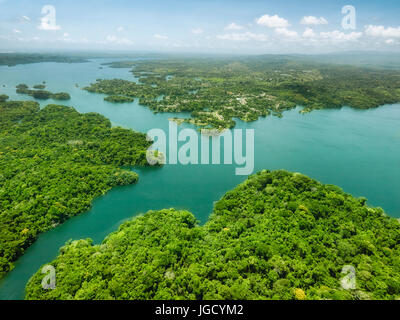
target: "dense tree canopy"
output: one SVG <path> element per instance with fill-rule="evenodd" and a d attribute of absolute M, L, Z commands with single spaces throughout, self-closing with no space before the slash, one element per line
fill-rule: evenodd
<path fill-rule="evenodd" d="M 36 238 L 38 234 L 51 228 L 71 217 L 89 209 L 93 199 L 103 194 L 113 186 L 135 183 L 139 177 L 133 171 L 119 169 L 120 166 L 147 165 L 145 154 L 149 144 L 144 134 L 112 126 L 109 120 L 96 113 L 81 114 L 70 107 L 50 105 L 41 110 L 36 102 L 0 102 L 0 278 L 13 267 L 13 263 Z"/>
<path fill-rule="evenodd" d="M 46 87 L 43 85 L 37 85 L 33 86 L 34 90 L 30 89 L 29 88 L 26 84 L 20 84 L 16 86 L 16 93 L 21 94 L 26 94 L 31 96 L 36 99 L 44 100 L 51 99 L 49 98 L 56 100 L 70 100 L 71 98 L 69 94 L 64 92 L 57 93 L 53 93 L 47 90 L 42 90 Z"/>
<path fill-rule="evenodd" d="M 359 109 L 366 109 L 400 101 L 400 71 L 325 64 L 313 62 L 309 59 L 299 60 L 292 56 L 259 56 L 254 57 L 220 58 L 169 58 L 128 62 L 124 61 L 111 64 L 112 67 L 134 67 L 133 74 L 138 77 L 139 82 L 117 79 L 98 80 L 86 88 L 87 91 L 131 98 L 137 97 L 142 105 L 147 106 L 156 112 L 179 112 L 190 111 L 192 117 L 184 120 L 201 127 L 211 127 L 219 129 L 233 127 L 235 123 L 234 118 L 238 118 L 244 121 L 255 121 L 261 116 L 274 115 L 281 116 L 283 111 L 299 105 L 304 107 L 303 113 L 316 109 L 333 108 L 348 106 Z"/>
<path fill-rule="evenodd" d="M 129 97 L 116 95 L 110 95 L 112 96 L 105 97 L 104 100 L 109 102 L 118 103 L 133 102 L 134 100 L 134 99 Z"/>
<path fill-rule="evenodd" d="M 111 234 L 99 245 L 93 245 L 90 239 L 70 242 L 61 248 L 59 257 L 49 263 L 56 268 L 56 290 L 43 290 L 41 283 L 44 276 L 39 270 L 31 279 L 27 286 L 26 299 L 391 299 L 400 297 L 400 225 L 398 221 L 385 215 L 383 210 L 367 207 L 365 198 L 357 199 L 346 193 L 336 186 L 324 185 L 301 174 L 282 171 L 269 172 L 265 170 L 251 177 L 217 202 L 209 221 L 200 227 L 192 213 L 171 209 L 148 213 L 123 224 L 118 231 Z M 346 289 L 341 286 L 342 269 L 346 264 L 354 267 L 356 274 L 356 289 Z"/>
<path fill-rule="evenodd" d="M 46 85 L 44 84 L 38 84 L 33 86 L 34 89 L 38 89 L 42 90 L 46 88 Z"/>
<path fill-rule="evenodd" d="M 3 102 L 9 99 L 9 96 L 4 94 L 0 94 L 0 102 Z"/>

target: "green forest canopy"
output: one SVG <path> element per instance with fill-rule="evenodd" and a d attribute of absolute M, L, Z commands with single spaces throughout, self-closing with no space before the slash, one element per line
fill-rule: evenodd
<path fill-rule="evenodd" d="M 70 100 L 71 97 L 70 97 L 69 93 L 63 92 L 57 93 L 53 93 L 47 90 L 43 90 L 45 86 L 43 84 L 41 85 L 35 85 L 33 90 L 28 88 L 30 87 L 29 86 L 25 84 L 20 84 L 16 86 L 16 93 L 29 95 L 36 99 L 44 100 L 51 99 L 49 98 L 56 100 Z"/>
<path fill-rule="evenodd" d="M 118 231 L 111 234 L 99 245 L 93 245 L 90 239 L 70 242 L 60 249 L 60 255 L 50 263 L 56 270 L 56 290 L 43 290 L 41 283 L 44 276 L 39 270 L 27 284 L 26 299 L 394 299 L 400 297 L 400 225 L 398 221 L 385 215 L 382 209 L 367 207 L 365 198 L 356 199 L 335 186 L 322 184 L 298 173 L 265 170 L 253 176 L 225 195 L 215 206 L 209 221 L 203 226 L 199 226 L 194 216 L 190 212 L 171 209 L 147 213 L 121 225 Z M 342 269 L 346 265 L 352 265 L 356 271 L 356 289 L 346 290 L 341 287 Z"/>
<path fill-rule="evenodd" d="M 83 89 L 93 92 L 102 93 L 111 96 L 124 96 L 130 98 L 139 98 L 139 103 L 150 108 L 155 112 L 191 112 L 191 118 L 184 120 L 201 127 L 210 127 L 219 129 L 235 127 L 234 117 L 246 121 L 255 121 L 261 116 L 274 115 L 281 116 L 283 111 L 300 105 L 304 107 L 303 113 L 318 109 L 348 106 L 359 109 L 373 108 L 385 104 L 400 102 L 400 71 L 318 63 L 307 59 L 296 59 L 292 56 L 273 56 L 223 58 L 165 58 L 149 60 L 111 62 L 111 67 L 134 67 L 132 71 L 140 82 L 117 79 L 99 80 Z"/>
<path fill-rule="evenodd" d="M 111 127 L 111 121 L 96 113 L 80 114 L 74 108 L 50 104 L 41 111 L 37 102 L 2 101 L 0 105 L 0 278 L 13 267 L 13 263 L 36 238 L 38 234 L 56 226 L 70 217 L 88 210 L 94 198 L 103 194 L 114 186 L 135 183 L 138 178 L 137 174 L 128 170 L 121 170 L 120 166 L 147 165 L 145 154 L 150 144 L 144 134 L 116 127 Z"/>

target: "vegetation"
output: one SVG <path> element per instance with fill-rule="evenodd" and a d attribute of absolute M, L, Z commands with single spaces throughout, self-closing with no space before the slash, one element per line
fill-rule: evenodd
<path fill-rule="evenodd" d="M 24 64 L 36 63 L 43 62 L 47 62 L 70 63 L 79 63 L 86 62 L 88 61 L 80 57 L 69 57 L 60 55 L 50 54 L 39 54 L 17 53 L 0 53 L 0 65 L 15 66 L 15 65 Z"/>
<path fill-rule="evenodd" d="M 91 92 L 140 98 L 139 102 L 157 112 L 191 112 L 192 119 L 185 120 L 201 127 L 209 127 L 221 129 L 235 126 L 234 117 L 245 121 L 255 121 L 261 116 L 274 115 L 281 116 L 283 111 L 301 105 L 306 112 L 316 109 L 341 107 L 345 105 L 359 109 L 366 109 L 400 101 L 400 71 L 373 69 L 316 63 L 306 59 L 296 59 L 292 56 L 261 56 L 259 57 L 229 58 L 224 59 L 212 58 L 173 58 L 165 59 L 117 62 L 110 65 L 114 67 L 134 67 L 133 74 L 139 78 L 139 83 L 120 79 L 108 80 L 100 80 L 83 89 Z"/>
<path fill-rule="evenodd" d="M 13 267 L 13 263 L 36 238 L 40 233 L 50 229 L 69 218 L 89 209 L 93 199 L 103 194 L 114 186 L 135 183 L 138 178 L 136 173 L 118 168 L 123 166 L 146 165 L 146 151 L 150 144 L 144 134 L 117 127 L 111 127 L 111 121 L 96 113 L 81 114 L 69 107 L 54 105 L 49 105 L 40 111 L 38 102 L 0 102 L 0 278 Z"/>
<path fill-rule="evenodd" d="M 34 85 L 33 88 L 36 89 L 41 89 L 42 90 L 46 88 L 46 85 L 44 84 L 36 84 L 38 85 Z"/>
<path fill-rule="evenodd" d="M 4 94 L 0 94 L 0 102 L 4 102 L 9 99 L 9 96 Z"/>
<path fill-rule="evenodd" d="M 36 99 L 45 100 L 49 99 L 60 100 L 70 100 L 71 98 L 69 94 L 64 92 L 58 93 L 53 93 L 49 91 L 45 90 L 42 89 L 46 87 L 43 85 L 36 85 L 32 88 L 39 90 L 32 90 L 25 84 L 20 84 L 16 86 L 16 92 L 19 94 L 26 94 L 31 96 Z"/>
<path fill-rule="evenodd" d="M 70 98 L 71 98 L 69 94 L 64 92 L 60 92 L 62 93 L 55 93 L 50 95 L 51 98 L 55 100 L 70 100 Z"/>
<path fill-rule="evenodd" d="M 120 103 L 133 102 L 134 100 L 133 98 L 129 97 L 116 95 L 112 95 L 112 96 L 105 97 L 104 100 L 110 102 L 116 103 Z"/>
<path fill-rule="evenodd" d="M 41 283 L 44 276 L 39 270 L 27 284 L 26 299 L 300 299 L 394 299 L 400 297 L 400 225 L 398 221 L 385 215 L 382 209 L 368 208 L 365 198 L 357 199 L 346 193 L 336 186 L 324 185 L 301 174 L 282 171 L 269 172 L 265 170 L 251 177 L 217 202 L 209 221 L 200 227 L 192 213 L 171 209 L 148 213 L 123 224 L 118 231 L 111 234 L 99 245 L 93 245 L 90 239 L 69 242 L 60 251 L 60 255 L 50 264 L 56 268 L 56 290 L 43 290 Z M 356 288 L 346 290 L 341 286 L 342 268 L 346 265 L 352 265 L 356 271 Z"/>

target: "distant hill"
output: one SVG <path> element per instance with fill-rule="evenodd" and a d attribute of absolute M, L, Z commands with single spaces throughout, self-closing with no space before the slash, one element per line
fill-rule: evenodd
<path fill-rule="evenodd" d="M 47 54 L 25 53 L 0 53 L 0 65 L 15 66 L 15 65 L 24 64 L 36 63 L 43 62 L 48 62 L 71 63 L 78 63 L 87 62 L 87 60 L 83 58 L 79 57 L 72 57 L 54 54 Z"/>
<path fill-rule="evenodd" d="M 366 52 L 354 51 L 356 52 L 350 52 L 308 55 L 301 54 L 281 55 L 262 55 L 254 57 L 256 58 L 262 58 L 266 60 L 278 60 L 285 59 L 288 61 L 309 62 L 313 62 L 342 65 L 350 65 L 354 66 L 375 68 L 392 69 L 400 69 L 400 53 Z"/>

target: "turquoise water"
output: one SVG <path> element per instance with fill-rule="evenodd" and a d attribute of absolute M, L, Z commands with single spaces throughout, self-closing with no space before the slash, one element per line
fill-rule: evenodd
<path fill-rule="evenodd" d="M 367 111 L 357 111 L 349 108 L 315 111 L 305 115 L 299 114 L 298 109 L 285 112 L 283 118 L 269 117 L 250 123 L 238 121 L 237 128 L 255 129 L 255 171 L 263 169 L 284 169 L 303 173 L 322 182 L 337 185 L 355 196 L 368 197 L 370 205 L 383 207 L 389 215 L 400 218 L 400 105 L 391 105 Z M 118 228 L 123 221 L 148 210 L 174 207 L 192 211 L 203 224 L 212 210 L 213 202 L 246 178 L 235 174 L 235 165 L 167 165 L 162 168 L 134 168 L 141 175 L 138 185 L 115 188 L 95 201 L 90 211 L 72 219 L 41 236 L 15 264 L 15 269 L 0 282 L 0 299 L 23 299 L 26 282 L 39 267 L 55 258 L 60 247 L 70 239 L 92 238 L 97 244 L 108 234 Z M 103 60 L 94 60 L 88 63 L 74 64 L 43 63 L 12 67 L 0 67 L 0 93 L 6 93 L 13 99 L 32 99 L 15 94 L 15 85 L 22 83 L 33 85 L 46 81 L 50 92 L 65 91 L 70 93 L 72 98 L 66 105 L 74 106 L 80 112 L 98 112 L 109 118 L 114 124 L 145 132 L 154 128 L 168 129 L 168 119 L 175 114 L 154 114 L 136 102 L 117 105 L 103 101 L 103 95 L 89 93 L 74 86 L 76 82 L 82 87 L 99 78 L 113 78 L 134 79 L 128 69 L 99 68 Z M 60 102 L 47 100 L 40 105 Z M 180 128 L 191 127 L 183 124 Z"/>

